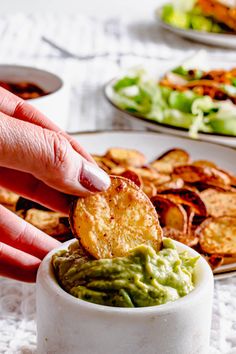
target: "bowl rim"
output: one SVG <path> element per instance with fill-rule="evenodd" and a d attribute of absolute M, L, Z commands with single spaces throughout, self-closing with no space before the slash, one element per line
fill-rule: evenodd
<path fill-rule="evenodd" d="M 51 256 L 60 250 L 65 249 L 70 244 L 76 241 L 76 239 L 72 239 L 67 241 L 55 249 L 48 253 L 41 263 L 37 274 L 36 289 L 37 289 L 41 286 L 51 295 L 62 298 L 65 305 L 70 305 L 82 308 L 87 311 L 100 313 L 101 312 L 112 315 L 127 316 L 151 316 L 149 315 L 168 313 L 177 309 L 179 310 L 187 305 L 191 305 L 192 301 L 208 288 L 210 289 L 214 282 L 212 270 L 204 258 L 197 252 L 191 248 L 177 241 L 173 240 L 179 251 L 187 251 L 192 256 L 200 256 L 197 265 L 201 274 L 201 278 L 190 293 L 183 297 L 172 302 L 170 302 L 160 305 L 134 308 L 114 307 L 92 303 L 75 297 L 65 291 L 59 284 L 55 276 L 51 262 Z"/>
<path fill-rule="evenodd" d="M 11 64 L 6 64 L 2 63 L 4 64 L 0 64 L 0 69 L 3 68 L 13 68 L 20 71 L 21 73 L 21 70 L 29 70 L 33 71 L 37 73 L 44 73 L 42 74 L 47 75 L 48 78 L 52 78 L 57 80 L 58 82 L 57 88 L 43 96 L 39 96 L 39 97 L 26 100 L 26 102 L 30 102 L 41 99 L 46 98 L 44 97 L 52 95 L 59 91 L 65 86 L 65 82 L 64 81 L 61 77 L 54 73 L 45 69 L 32 66 L 25 65 Z"/>

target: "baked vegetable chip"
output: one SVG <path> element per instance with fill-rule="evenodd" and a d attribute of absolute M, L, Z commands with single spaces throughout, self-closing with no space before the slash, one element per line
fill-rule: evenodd
<path fill-rule="evenodd" d="M 70 212 L 70 221 L 73 233 L 80 241 L 82 245 L 87 251 L 97 259 L 123 256 L 136 246 L 142 244 L 147 244 L 152 246 L 159 251 L 162 240 L 162 230 L 159 224 L 158 216 L 149 198 L 131 181 L 122 177 L 111 176 L 111 185 L 108 190 L 75 200 Z"/>
<path fill-rule="evenodd" d="M 143 192 L 150 198 L 156 195 L 156 188 L 153 182 L 149 181 L 145 181 L 142 187 Z"/>
<path fill-rule="evenodd" d="M 14 210 L 19 197 L 19 195 L 4 188 L 0 187 L 0 204 L 1 204 L 8 208 L 12 210 Z"/>
<path fill-rule="evenodd" d="M 163 230 L 163 236 L 166 237 L 173 239 L 177 241 L 185 244 L 190 247 L 196 246 L 198 244 L 199 240 L 197 236 L 191 233 L 184 233 L 176 229 L 175 229 L 168 227 L 164 227 Z"/>
<path fill-rule="evenodd" d="M 205 167 L 217 168 L 217 166 L 214 162 L 206 160 L 197 160 L 193 162 L 192 165 L 196 166 Z"/>
<path fill-rule="evenodd" d="M 111 160 L 117 164 L 119 164 L 123 166 L 129 166 L 140 167 L 145 164 L 146 160 L 145 156 L 140 152 L 136 150 L 131 149 L 115 148 L 110 148 L 106 153 L 105 157 Z"/>
<path fill-rule="evenodd" d="M 231 186 L 235 187 L 236 185 L 236 176 L 234 175 L 230 172 L 223 169 L 220 169 L 220 171 L 224 173 L 228 176 L 230 180 Z"/>
<path fill-rule="evenodd" d="M 194 186 L 199 192 L 201 192 L 207 189 L 214 189 L 218 191 L 232 191 L 233 189 L 234 188 L 229 185 L 223 185 L 219 183 L 216 185 L 210 183 L 202 182 L 197 182 L 193 184 L 190 186 Z"/>
<path fill-rule="evenodd" d="M 61 236 L 65 237 L 71 235 L 71 231 L 69 227 L 69 223 L 65 221 L 69 219 L 62 214 L 62 213 L 50 211 L 40 210 L 32 208 L 32 209 L 27 210 L 24 219 L 28 222 L 49 235 L 58 238 Z M 70 238 L 72 237 L 68 237 L 68 239 Z"/>
<path fill-rule="evenodd" d="M 174 203 L 174 202 L 159 195 L 156 196 L 154 196 L 151 200 L 160 218 L 160 220 L 161 226 L 165 227 L 164 226 L 178 230 L 184 233 L 187 232 L 187 228 L 188 224 L 187 221 L 187 214 L 183 207 L 180 205 Z"/>
<path fill-rule="evenodd" d="M 124 173 L 127 169 L 127 168 L 122 166 L 116 165 L 116 167 L 115 167 L 110 170 L 110 174 L 113 175 L 120 175 Z M 129 169 L 130 171 L 130 168 Z"/>
<path fill-rule="evenodd" d="M 223 264 L 224 262 L 224 257 L 222 256 L 220 256 L 216 254 L 211 254 L 213 255 L 205 256 L 204 257 L 211 267 L 212 269 L 213 270 L 217 268 Z"/>
<path fill-rule="evenodd" d="M 186 164 L 190 163 L 190 157 L 188 153 L 184 150 L 179 148 L 174 148 L 167 151 L 156 159 L 156 161 L 160 161 L 164 163 L 168 164 L 174 167 L 182 165 L 186 165 Z M 154 163 L 153 161 L 152 165 Z"/>
<path fill-rule="evenodd" d="M 169 199 L 177 204 L 182 204 L 191 207 L 192 211 L 199 215 L 206 216 L 207 216 L 207 210 L 205 205 L 198 193 L 195 192 L 186 188 L 181 188 L 177 189 L 170 189 L 162 191 L 161 193 L 164 197 Z"/>
<path fill-rule="evenodd" d="M 230 178 L 223 172 L 217 169 L 209 167 L 196 166 L 192 165 L 183 165 L 181 166 L 175 167 L 174 171 L 173 172 L 173 176 L 176 177 L 182 178 L 185 182 L 189 183 L 204 182 L 209 183 L 212 185 L 230 185 Z"/>
<path fill-rule="evenodd" d="M 107 158 L 103 156 L 95 155 L 93 155 L 94 160 L 95 160 L 99 167 L 106 171 L 108 173 L 110 173 L 111 170 L 117 167 L 117 164 Z"/>
<path fill-rule="evenodd" d="M 199 242 L 201 247 L 203 251 L 209 254 L 226 255 L 236 255 L 236 217 L 228 216 L 221 216 L 219 217 L 206 219 L 196 230 L 195 233 L 199 238 Z"/>
<path fill-rule="evenodd" d="M 121 176 L 130 180 L 135 183 L 138 187 L 141 187 L 142 184 L 142 180 L 140 176 L 135 172 L 131 170 L 125 170 L 121 175 Z"/>
<path fill-rule="evenodd" d="M 207 208 L 208 214 L 215 217 L 226 215 L 231 216 L 235 216 L 236 218 L 236 192 L 220 191 L 213 189 L 206 189 L 205 191 L 201 192 L 201 198 L 205 204 Z"/>
<path fill-rule="evenodd" d="M 154 161 L 150 164 L 155 170 L 156 170 L 160 173 L 168 174 L 172 173 L 174 166 L 170 163 L 164 161 L 158 160 Z"/>
<path fill-rule="evenodd" d="M 194 218 L 195 214 L 191 207 L 187 206 L 185 206 L 185 208 L 187 215 L 187 220 L 188 218 L 187 225 L 187 234 L 191 234 L 194 228 L 193 223 Z"/>
<path fill-rule="evenodd" d="M 156 185 L 157 191 L 157 193 L 159 193 L 165 190 L 170 189 L 175 189 L 182 188 L 184 186 L 184 182 L 181 178 L 177 178 L 175 179 L 171 179 L 168 181 L 157 186 Z"/>
<path fill-rule="evenodd" d="M 134 171 L 136 173 L 143 179 L 145 179 L 151 181 L 158 179 L 161 176 L 156 170 L 149 166 L 143 166 L 139 168 L 134 167 L 130 167 L 130 170 Z"/>

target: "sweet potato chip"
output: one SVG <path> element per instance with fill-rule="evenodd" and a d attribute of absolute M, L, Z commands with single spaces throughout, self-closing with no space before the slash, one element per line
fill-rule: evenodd
<path fill-rule="evenodd" d="M 184 188 L 188 190 L 192 191 L 196 193 L 199 193 L 199 191 L 195 184 L 192 184 L 184 183 L 183 189 Z"/>
<path fill-rule="evenodd" d="M 208 189 L 200 193 L 201 198 L 205 204 L 207 209 L 208 215 L 216 217 L 226 215 L 231 216 L 235 216 L 236 218 L 236 193 L 234 192 L 220 191 L 213 189 Z"/>
<path fill-rule="evenodd" d="M 171 179 L 168 181 L 164 183 L 160 184 L 156 186 L 157 190 L 157 193 L 159 193 L 165 190 L 172 189 L 176 189 L 184 187 L 184 182 L 181 178 L 177 178 L 175 179 Z"/>
<path fill-rule="evenodd" d="M 228 176 L 230 180 L 231 186 L 235 187 L 236 185 L 236 176 L 230 172 L 222 169 L 219 170 L 224 173 Z"/>
<path fill-rule="evenodd" d="M 199 215 L 205 216 L 207 215 L 207 211 L 206 207 L 204 203 L 200 197 L 199 194 L 191 190 L 184 188 L 180 188 L 178 189 L 170 189 L 162 191 L 161 194 L 164 197 L 172 201 L 177 204 L 182 204 L 191 207 L 191 208 L 193 212 Z"/>
<path fill-rule="evenodd" d="M 223 264 L 224 258 L 225 257 L 216 254 L 212 254 L 214 255 L 204 256 L 204 257 L 211 267 L 212 269 L 213 270 L 217 268 Z"/>
<path fill-rule="evenodd" d="M 95 160 L 99 167 L 106 171 L 108 173 L 117 166 L 116 163 L 115 163 L 109 159 L 103 156 L 95 155 L 93 155 L 94 160 Z"/>
<path fill-rule="evenodd" d="M 142 180 L 139 175 L 135 172 L 131 170 L 125 170 L 121 175 L 121 176 L 130 180 L 135 183 L 138 187 L 141 187 L 142 185 Z"/>
<path fill-rule="evenodd" d="M 206 160 L 197 160 L 193 162 L 192 163 L 191 165 L 203 167 L 217 168 L 217 166 L 214 162 Z"/>
<path fill-rule="evenodd" d="M 163 183 L 168 183 L 171 179 L 172 178 L 168 175 L 163 174 L 159 174 L 159 175 L 156 179 L 152 180 L 152 181 L 156 187 L 161 186 L 159 185 L 163 185 Z"/>
<path fill-rule="evenodd" d="M 184 233 L 188 232 L 187 231 L 187 214 L 183 207 L 180 205 L 175 204 L 174 202 L 159 195 L 152 197 L 151 200 L 160 218 L 160 222 L 162 227 L 166 226 L 171 228 L 176 229 Z"/>
<path fill-rule="evenodd" d="M 209 183 L 212 185 L 230 185 L 230 179 L 226 174 L 219 170 L 214 168 L 190 165 L 182 165 L 184 166 L 179 166 L 174 168 L 173 175 L 173 177 L 177 177 L 182 178 L 185 182 L 189 183 L 204 182 Z"/>
<path fill-rule="evenodd" d="M 19 195 L 4 188 L 0 187 L 0 204 L 1 204 L 10 209 L 13 210 L 15 209 L 15 206 L 19 197 Z"/>
<path fill-rule="evenodd" d="M 143 179 L 146 179 L 151 181 L 156 180 L 161 176 L 156 170 L 149 166 L 143 166 L 139 168 L 133 167 L 128 168 L 133 171 L 137 174 Z"/>
<path fill-rule="evenodd" d="M 236 217 L 226 216 L 221 216 L 219 217 L 206 219 L 195 231 L 196 236 L 199 236 L 199 242 L 201 247 L 203 251 L 209 254 L 215 254 L 224 256 L 225 255 L 232 255 L 236 256 Z"/>
<path fill-rule="evenodd" d="M 144 181 L 142 188 L 143 192 L 150 198 L 156 195 L 156 188 L 153 182 L 149 181 Z"/>
<path fill-rule="evenodd" d="M 184 233 L 176 229 L 175 229 L 168 227 L 164 227 L 163 230 L 163 236 L 166 237 L 173 239 L 186 245 L 190 247 L 196 246 L 197 245 L 199 241 L 198 237 L 195 235 L 191 233 Z"/>
<path fill-rule="evenodd" d="M 125 167 L 121 166 L 117 166 L 113 168 L 112 167 L 111 171 L 109 171 L 111 175 L 116 175 L 118 176 L 123 174 L 121 173 L 123 173 L 128 169 Z"/>
<path fill-rule="evenodd" d="M 153 246 L 156 250 L 160 249 L 162 238 L 162 230 L 159 224 L 158 216 L 149 198 L 131 181 L 122 177 L 111 176 L 111 185 L 108 190 L 103 192 L 94 194 L 75 200 L 70 212 L 70 222 L 74 234 L 80 241 L 83 247 L 92 255 L 97 259 L 117 257 L 126 255 L 131 249 L 140 244 L 147 244 Z"/>
<path fill-rule="evenodd" d="M 194 228 L 193 226 L 193 222 L 195 214 L 194 212 L 190 206 L 185 206 L 185 208 L 187 215 L 187 234 L 191 234 Z"/>
<path fill-rule="evenodd" d="M 140 152 L 136 150 L 131 149 L 115 148 L 111 148 L 106 152 L 105 157 L 111 160 L 117 164 L 124 166 L 129 166 L 140 167 L 144 165 L 146 161 L 146 159 L 144 155 Z"/>
<path fill-rule="evenodd" d="M 192 229 L 196 229 L 205 219 L 206 221 L 206 216 L 203 216 L 195 214 L 194 215 L 192 222 Z"/>
<path fill-rule="evenodd" d="M 188 153 L 184 150 L 179 148 L 174 148 L 167 151 L 156 159 L 156 161 L 161 161 L 169 164 L 175 167 L 176 166 L 184 165 L 190 163 L 190 157 Z"/>
<path fill-rule="evenodd" d="M 63 221 L 62 223 L 62 218 L 64 218 L 63 214 L 57 212 L 41 210 L 35 209 L 33 208 L 28 210 L 27 209 L 24 219 L 28 222 L 49 235 L 54 237 L 55 236 L 59 237 L 59 235 L 67 235 L 71 233 L 68 224 L 67 224 Z"/>
<path fill-rule="evenodd" d="M 236 256 L 225 256 L 224 255 L 222 264 L 224 265 L 229 264 L 236 263 Z"/>
<path fill-rule="evenodd" d="M 191 187 L 195 187 L 199 192 L 201 192 L 207 189 L 214 189 L 218 191 L 231 191 L 234 189 L 229 185 L 225 185 L 219 184 L 215 185 L 210 183 L 202 182 L 197 182 L 192 184 L 191 183 Z"/>
<path fill-rule="evenodd" d="M 174 166 L 170 163 L 163 161 L 155 160 L 157 161 L 154 161 L 150 164 L 151 166 L 152 167 L 160 173 L 168 174 L 172 173 Z"/>

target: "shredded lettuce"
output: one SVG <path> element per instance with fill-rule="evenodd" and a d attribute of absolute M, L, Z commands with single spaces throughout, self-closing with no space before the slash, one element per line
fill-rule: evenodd
<path fill-rule="evenodd" d="M 119 79 L 113 86 L 112 100 L 117 106 L 126 111 L 159 123 L 170 125 L 176 127 L 184 128 L 189 130 L 189 135 L 193 138 L 197 138 L 199 132 L 212 132 L 232 135 L 236 135 L 236 107 L 232 102 L 226 101 L 214 101 L 210 96 L 201 96 L 190 90 L 181 92 L 165 87 L 160 86 L 153 78 L 149 78 L 147 74 L 143 71 L 137 71 L 136 76 L 134 71 L 131 76 L 127 75 Z"/>

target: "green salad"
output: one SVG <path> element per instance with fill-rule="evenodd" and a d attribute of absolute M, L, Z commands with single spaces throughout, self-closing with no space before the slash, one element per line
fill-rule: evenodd
<path fill-rule="evenodd" d="M 212 17 L 204 15 L 201 9 L 198 5 L 196 0 L 176 0 L 172 3 L 165 4 L 162 8 L 161 15 L 162 20 L 168 24 L 175 27 L 183 29 L 189 29 L 206 32 L 221 33 L 227 32 L 226 27 L 222 24 L 215 21 Z"/>
<path fill-rule="evenodd" d="M 130 113 L 159 123 L 181 128 L 188 129 L 191 137 L 196 138 L 199 132 L 216 133 L 236 136 L 236 79 L 232 73 L 230 81 L 228 79 L 229 74 L 225 71 L 226 83 L 218 82 L 213 78 L 209 78 L 206 73 L 200 70 L 189 70 L 183 65 L 174 69 L 167 74 L 167 79 L 158 81 L 151 77 L 143 70 L 136 70 L 122 77 L 113 84 L 111 99 L 116 106 Z M 196 87 L 188 88 L 188 84 L 194 86 L 196 82 Z"/>

